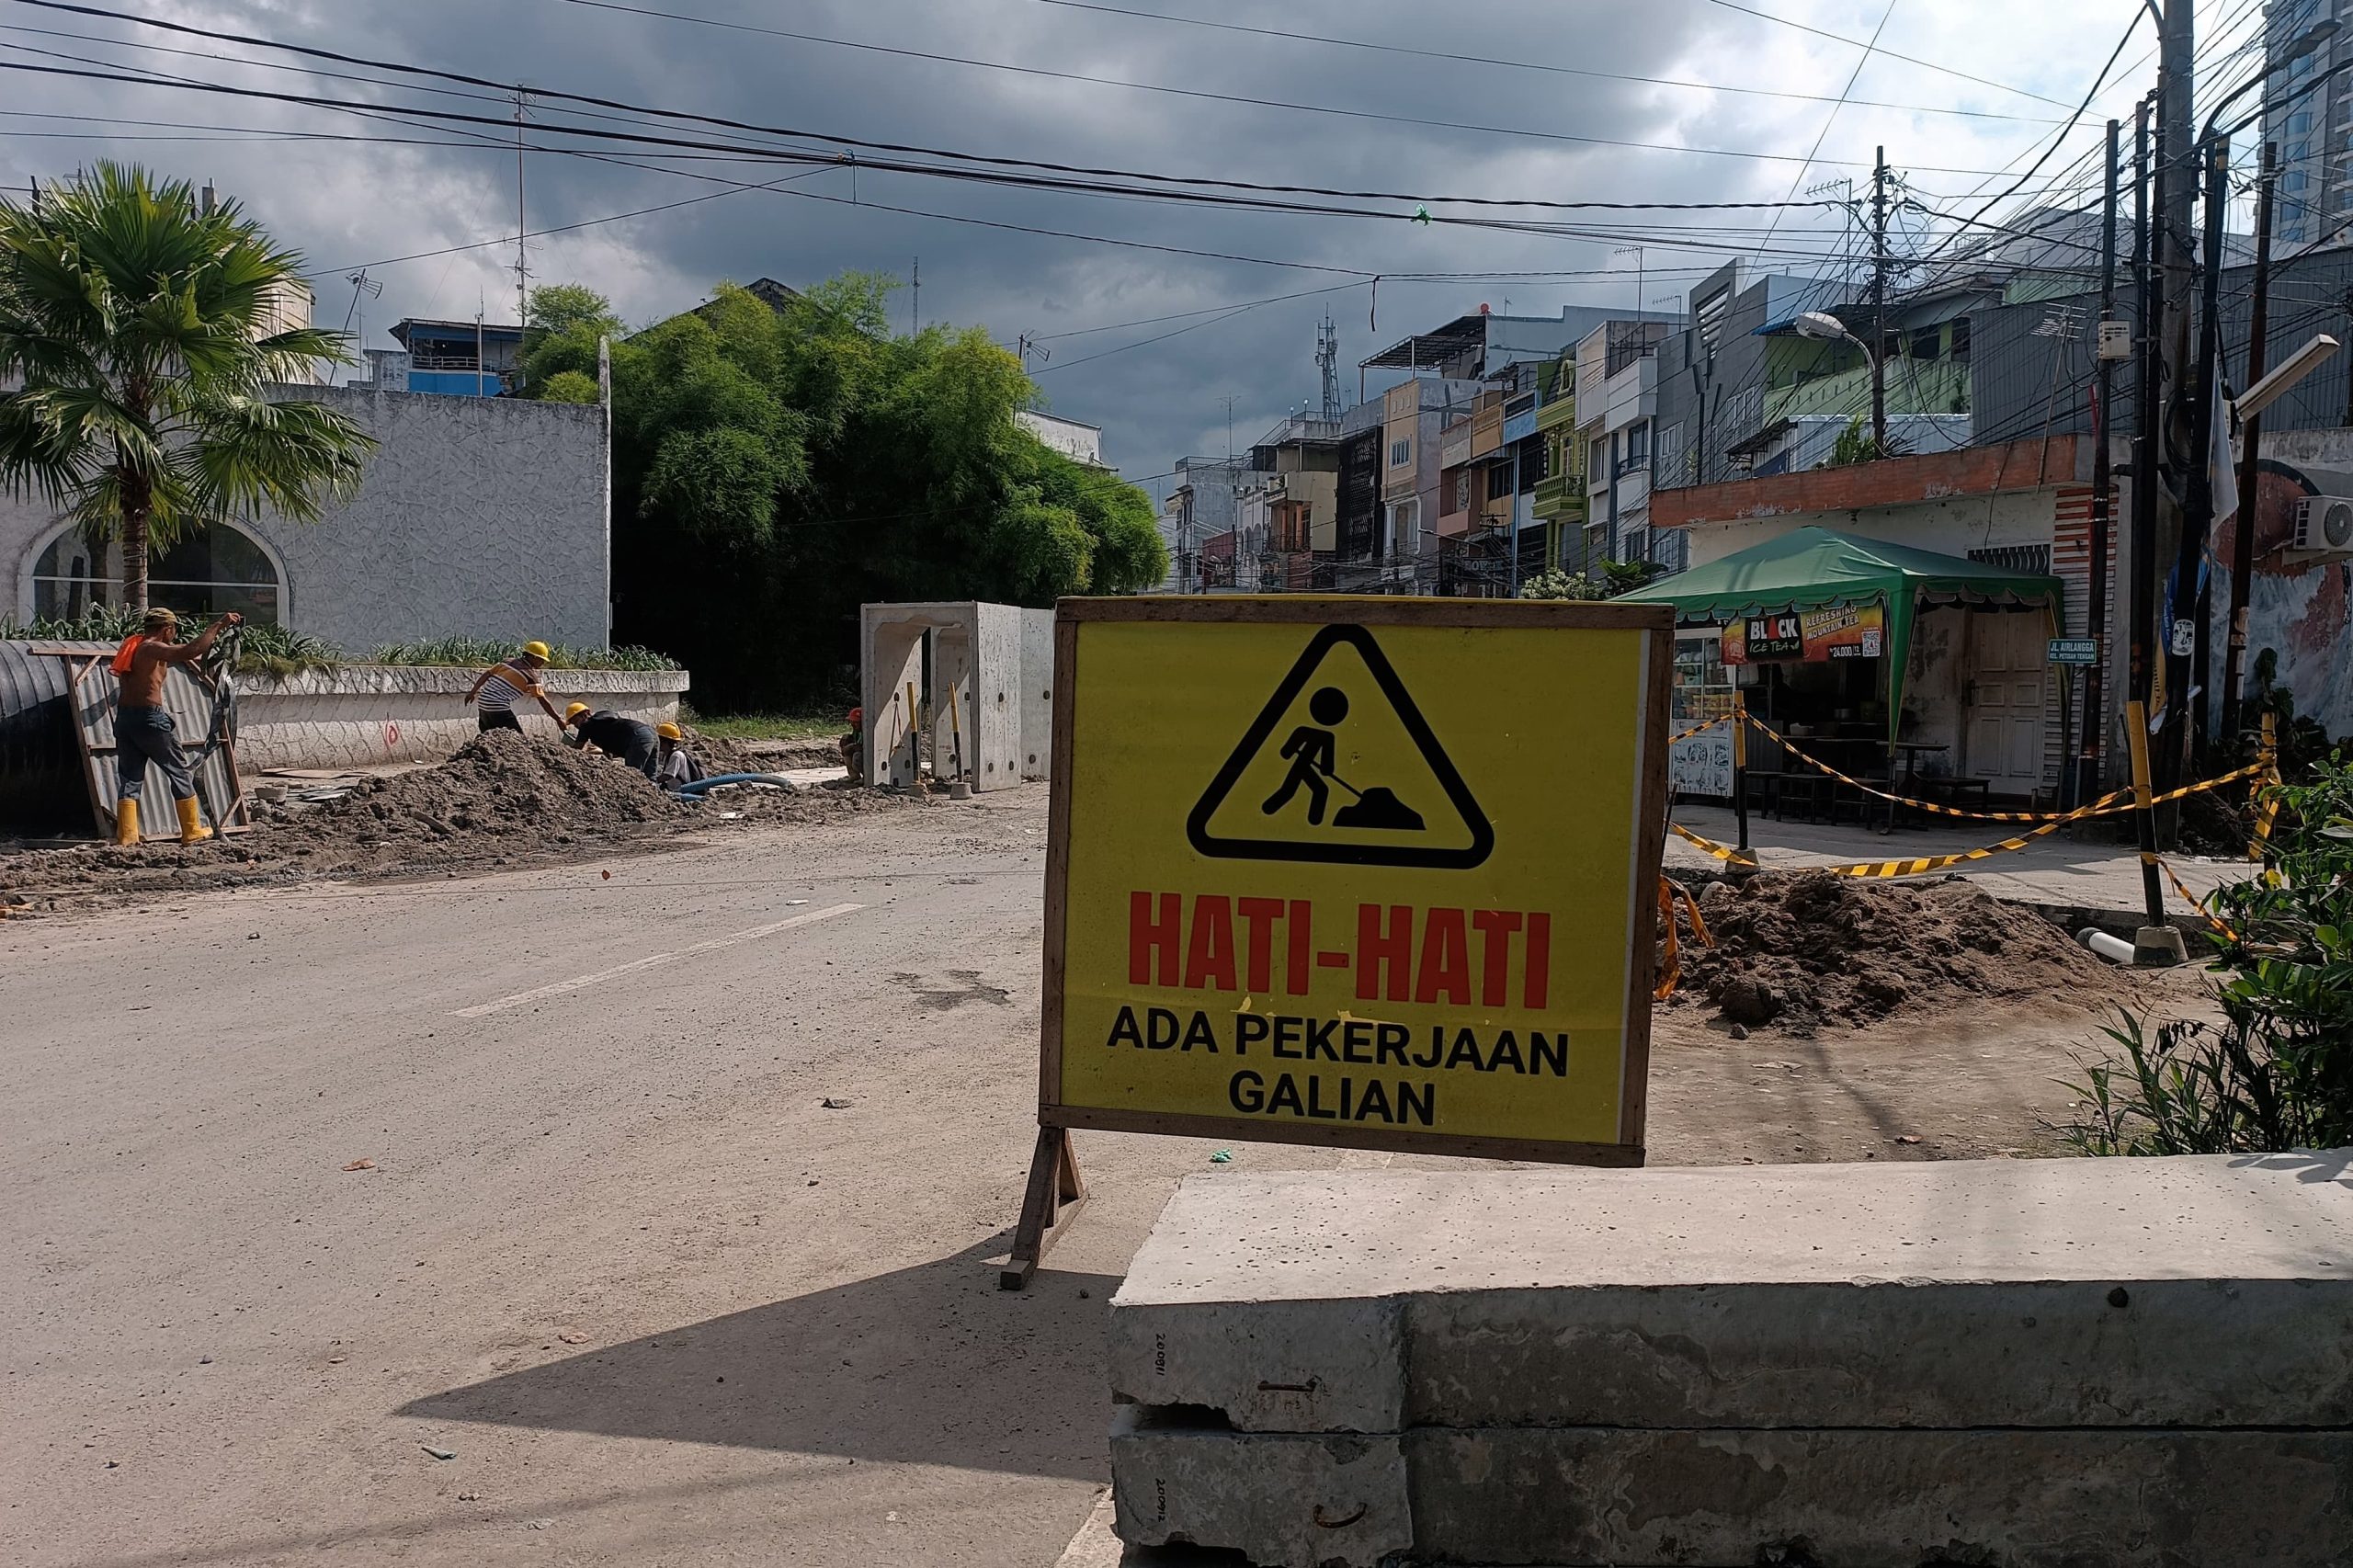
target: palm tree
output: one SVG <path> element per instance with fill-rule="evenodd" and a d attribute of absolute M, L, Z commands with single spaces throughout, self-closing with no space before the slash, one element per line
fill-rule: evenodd
<path fill-rule="evenodd" d="M 207 211 L 186 182 L 157 183 L 143 169 L 100 163 L 93 174 L 40 194 L 24 207 L 0 201 L 0 386 L 18 385 L 0 394 L 0 488 L 59 506 L 95 544 L 120 540 L 125 603 L 142 612 L 148 607 L 147 555 L 215 522 L 245 520 L 264 507 L 298 521 L 317 521 L 324 502 L 353 490 L 373 440 L 349 419 L 316 402 L 271 397 L 271 384 L 308 377 L 320 366 L 353 360 L 342 335 L 309 327 L 273 331 L 277 309 L 301 291 L 300 255 L 280 248 L 232 201 Z"/>

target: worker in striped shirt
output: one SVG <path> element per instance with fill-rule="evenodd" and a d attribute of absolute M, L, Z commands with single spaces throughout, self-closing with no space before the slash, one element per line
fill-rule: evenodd
<path fill-rule="evenodd" d="M 550 660 L 550 648 L 543 641 L 526 642 L 517 658 L 495 665 L 478 677 L 465 700 L 477 706 L 479 733 L 502 728 L 522 732 L 522 726 L 514 710 L 517 701 L 527 696 L 536 700 L 561 732 L 563 722 L 550 702 L 539 676 Z"/>

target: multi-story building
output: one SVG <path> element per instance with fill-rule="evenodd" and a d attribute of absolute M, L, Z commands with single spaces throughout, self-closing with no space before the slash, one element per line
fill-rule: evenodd
<path fill-rule="evenodd" d="M 1571 569 L 1595 574 L 1603 561 L 1648 561 L 1654 558 L 1649 522 L 1654 431 L 1658 411 L 1659 348 L 1671 334 L 1667 324 L 1647 321 L 1604 322 L 1580 340 L 1575 350 L 1575 437 L 1585 446 L 1587 508 L 1580 546 L 1566 563 Z M 1682 563 L 1671 551 L 1661 562 L 1673 570 Z"/>
<path fill-rule="evenodd" d="M 1171 567 L 1163 591 L 1197 594 L 1211 586 L 1233 587 L 1234 534 L 1240 520 L 1240 497 L 1245 490 L 1255 488 L 1265 476 L 1251 467 L 1246 458 L 1194 456 L 1179 457 L 1175 465 L 1176 484 L 1164 502 L 1161 528 Z M 1219 563 L 1213 573 L 1205 569 L 1205 562 L 1213 558 Z M 1212 551 L 1209 547 L 1211 540 L 1224 540 Z M 1211 574 L 1223 580 L 1212 585 Z"/>
<path fill-rule="evenodd" d="M 374 390 L 467 396 L 497 396 L 506 392 L 518 370 L 523 335 L 522 327 L 470 321 L 443 321 L 408 318 L 392 326 L 389 334 L 403 346 L 399 351 L 370 349 L 365 352 L 372 371 L 371 380 L 351 384 Z"/>
<path fill-rule="evenodd" d="M 2353 72 L 2305 92 L 2319 77 L 2353 57 L 2353 5 L 2344 0 L 2270 0 L 2265 10 L 2264 41 L 2267 57 L 2276 62 L 2290 53 L 2290 45 L 2320 22 L 2336 21 L 2340 28 L 2311 51 L 2288 59 L 2266 97 L 2273 106 L 2264 111 L 2261 137 L 2279 147 L 2279 173 L 2276 190 L 2275 244 L 2284 248 L 2326 244 L 2353 214 L 2347 160 L 2353 157 Z"/>

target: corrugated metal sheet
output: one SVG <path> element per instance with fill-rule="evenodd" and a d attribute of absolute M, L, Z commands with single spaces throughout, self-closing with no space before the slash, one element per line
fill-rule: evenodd
<path fill-rule="evenodd" d="M 88 810 L 87 793 L 82 778 L 66 690 L 70 667 L 63 661 L 32 654 L 25 642 L 0 642 L 0 824 L 21 831 L 51 831 L 82 821 Z"/>
<path fill-rule="evenodd" d="M 20 643 L 30 658 L 57 667 L 66 684 L 68 722 L 79 728 L 83 744 L 81 766 L 93 822 L 100 835 L 111 834 L 119 796 L 114 722 L 119 686 L 104 665 L 115 651 L 115 644 L 86 642 Z M 225 745 L 208 757 L 195 774 L 205 821 L 216 829 L 240 830 L 250 823 L 231 749 Z M 212 705 L 211 690 L 182 665 L 165 671 L 165 704 L 174 720 L 184 749 L 193 757 L 210 733 Z M 177 823 L 168 805 L 172 792 L 160 769 L 150 763 L 142 789 L 142 838 L 153 840 L 177 837 Z M 61 744 L 72 746 L 70 728 Z"/>

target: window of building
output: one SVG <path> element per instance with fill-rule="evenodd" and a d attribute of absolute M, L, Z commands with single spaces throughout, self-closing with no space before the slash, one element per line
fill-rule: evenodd
<path fill-rule="evenodd" d="M 1413 443 L 1411 437 L 1392 441 L 1389 450 L 1389 466 L 1392 468 L 1407 466 L 1413 461 Z"/>
<path fill-rule="evenodd" d="M 2298 169 L 2290 171 L 2281 177 L 2280 187 L 2285 192 L 2300 192 L 2307 187 L 2308 179 L 2304 171 Z"/>
<path fill-rule="evenodd" d="M 1950 357 L 1956 360 L 1967 360 L 1970 356 L 1971 335 L 1971 322 L 1964 316 L 1950 323 Z"/>
<path fill-rule="evenodd" d="M 2313 125 L 2313 116 L 2309 110 L 2299 110 L 2288 116 L 2284 132 L 2289 135 L 2302 135 L 2309 133 Z"/>
<path fill-rule="evenodd" d="M 1512 494 L 1512 471 L 1509 464 L 1499 462 L 1488 466 L 1485 488 L 1486 499 L 1492 500 L 1503 498 Z"/>
<path fill-rule="evenodd" d="M 1620 472 L 1635 472 L 1647 467 L 1650 456 L 1650 423 L 1644 420 L 1629 426 L 1624 433 L 1624 455 Z"/>
<path fill-rule="evenodd" d="M 150 604 L 190 615 L 211 616 L 234 610 L 259 625 L 280 623 L 283 585 L 269 556 L 246 534 L 228 525 L 218 525 L 149 557 Z M 33 574 L 35 615 L 74 619 L 94 606 L 121 604 L 119 551 L 110 545 L 94 552 L 77 530 L 67 529 L 51 541 L 36 559 Z"/>
<path fill-rule="evenodd" d="M 1729 307 L 1730 290 L 1728 287 L 1693 301 L 1693 309 L 1703 355 L 1711 356 L 1716 351 Z"/>
<path fill-rule="evenodd" d="M 1943 330 L 1940 325 L 1916 329 L 1911 334 L 1907 350 L 1908 357 L 1916 361 L 1932 361 L 1938 358 L 1942 346 Z"/>
<path fill-rule="evenodd" d="M 1596 437 L 1589 445 L 1587 473 L 1597 479 L 1608 475 L 1611 472 L 1608 437 Z"/>
<path fill-rule="evenodd" d="M 2310 155 L 2310 144 L 2308 140 L 2300 140 L 2289 143 L 2284 155 L 2285 161 L 2291 163 L 2302 161 Z"/>

